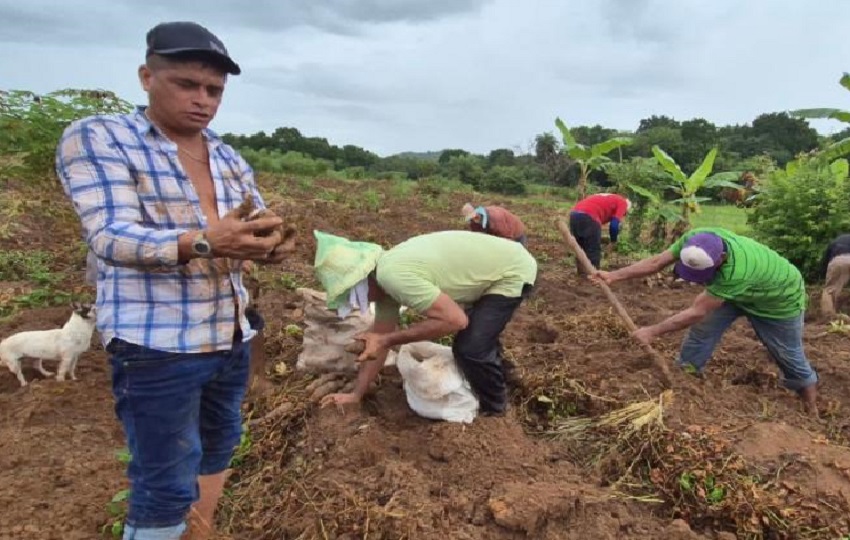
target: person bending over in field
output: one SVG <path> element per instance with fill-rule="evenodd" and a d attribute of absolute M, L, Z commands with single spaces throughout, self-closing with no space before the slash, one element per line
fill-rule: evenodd
<path fill-rule="evenodd" d="M 699 228 L 689 231 L 662 253 L 612 272 L 596 271 L 591 278 L 609 284 L 651 275 L 676 262 L 675 270 L 682 279 L 705 286 L 705 290 L 697 296 L 690 307 L 654 325 L 640 328 L 633 334 L 640 342 L 649 343 L 658 336 L 686 328 L 690 328 L 678 358 L 678 365 L 702 371 L 726 329 L 740 316 L 746 317 L 783 375 L 785 386 L 798 394 L 807 410 L 816 415 L 816 388 L 818 376 L 805 355 L 802 341 L 804 313 L 807 300 L 803 278 L 798 269 L 773 250 L 749 238 L 740 236 L 722 228 Z"/>
<path fill-rule="evenodd" d="M 376 301 L 376 319 L 372 330 L 359 337 L 366 347 L 358 359 L 362 362 L 353 393 L 326 395 L 322 405 L 333 403 L 340 405 L 359 402 L 384 365 L 389 347 L 454 335 L 453 352 L 456 362 L 478 398 L 482 415 L 502 415 L 507 407 L 506 372 L 499 337 L 516 309 L 530 293 L 537 275 L 537 262 L 519 243 L 496 237 L 465 231 L 446 231 L 416 236 L 386 251 L 376 244 L 351 241 L 316 230 L 318 244 L 315 260 L 315 272 L 327 294 L 329 308 L 349 311 L 355 303 L 363 310 L 368 309 L 369 302 Z M 399 306 L 407 306 L 426 316 L 425 320 L 404 329 L 398 329 Z"/>
<path fill-rule="evenodd" d="M 826 249 L 821 264 L 821 275 L 825 280 L 820 307 L 822 316 L 833 317 L 837 315 L 836 304 L 841 292 L 850 279 L 850 234 L 842 234 L 833 240 Z"/>
<path fill-rule="evenodd" d="M 527 237 L 524 224 L 518 216 L 499 206 L 483 206 L 473 207 L 469 202 L 462 207 L 462 213 L 469 226 L 470 230 L 474 232 L 480 232 L 518 242 L 527 247 Z"/>
<path fill-rule="evenodd" d="M 127 471 L 131 486 L 124 538 L 139 540 L 207 539 L 231 457 L 241 435 L 241 405 L 249 373 L 250 343 L 262 321 L 248 311 L 249 295 L 242 278 L 243 260 L 274 264 L 284 259 L 279 217 L 264 217 L 248 222 L 240 220 L 238 206 L 249 195 L 260 209 L 264 207 L 251 169 L 238 153 L 207 128 L 221 103 L 227 76 L 241 73 L 219 39 L 206 29 L 189 21 L 159 24 L 148 32 L 146 62 L 139 69 L 139 79 L 150 103 L 129 114 L 91 117 L 70 124 L 57 148 L 57 173 L 80 218 L 87 243 L 97 260 L 97 325 L 110 359 L 116 413 L 123 426 L 132 460 Z"/>
<path fill-rule="evenodd" d="M 616 194 L 601 193 L 587 197 L 579 201 L 571 210 L 569 220 L 570 231 L 586 254 L 591 263 L 596 269 L 600 268 L 602 253 L 602 226 L 609 223 L 609 236 L 612 244 L 617 243 L 621 221 L 631 208 L 632 202 L 628 199 Z M 578 272 L 583 273 L 580 268 Z"/>

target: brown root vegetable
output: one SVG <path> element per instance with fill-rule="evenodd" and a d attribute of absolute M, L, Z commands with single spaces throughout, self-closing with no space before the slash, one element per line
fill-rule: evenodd
<path fill-rule="evenodd" d="M 311 394 L 309 398 L 309 402 L 317 402 L 329 394 L 339 391 L 344 385 L 344 381 L 336 380 L 331 380 L 317 387 Z"/>
<path fill-rule="evenodd" d="M 349 344 L 344 347 L 344 351 L 354 354 L 361 354 L 365 349 L 365 342 L 361 340 L 355 340 Z"/>
<path fill-rule="evenodd" d="M 268 209 L 257 209 L 254 201 L 253 196 L 249 193 L 237 208 L 237 216 L 244 221 L 252 221 L 264 217 L 277 217 L 276 213 Z M 294 251 L 297 229 L 292 225 L 280 225 L 278 228 L 255 232 L 255 236 L 262 237 L 267 237 L 277 231 L 280 232 L 281 240 L 276 249 L 287 251 Z"/>
<path fill-rule="evenodd" d="M 290 402 L 285 402 L 273 409 L 260 418 L 254 419 L 248 422 L 249 427 L 254 427 L 264 422 L 272 420 L 281 417 L 294 410 L 294 404 Z"/>
<path fill-rule="evenodd" d="M 343 375 L 336 373 L 328 373 L 322 375 L 318 378 L 312 382 L 306 387 L 305 392 L 310 393 L 314 391 L 319 387 L 331 381 L 334 381 Z"/>

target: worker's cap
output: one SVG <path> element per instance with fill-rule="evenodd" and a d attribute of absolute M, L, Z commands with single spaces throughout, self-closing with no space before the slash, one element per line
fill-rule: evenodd
<path fill-rule="evenodd" d="M 725 245 L 722 239 L 718 235 L 711 233 L 696 233 L 686 240 L 680 252 L 679 261 L 675 266 L 675 270 L 678 276 L 687 281 L 702 284 L 709 283 L 714 277 L 719 267 L 722 263 L 725 250 Z"/>

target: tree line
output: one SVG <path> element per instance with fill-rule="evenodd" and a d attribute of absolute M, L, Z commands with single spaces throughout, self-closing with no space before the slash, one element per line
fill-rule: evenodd
<path fill-rule="evenodd" d="M 224 134 L 225 141 L 240 150 L 256 169 L 272 172 L 319 175 L 337 170 L 352 178 L 366 177 L 419 179 L 436 175 L 461 181 L 478 189 L 521 194 L 525 182 L 575 187 L 582 172 L 553 131 L 540 133 L 524 148 L 497 148 L 486 154 L 478 154 L 457 148 L 421 153 L 409 152 L 382 157 L 366 149 L 353 145 L 336 146 L 323 137 L 307 137 L 294 127 L 282 127 L 269 134 L 263 131 L 250 135 Z M 718 148 L 715 171 L 759 171 L 767 161 L 781 168 L 798 155 L 810 152 L 850 135 L 849 129 L 828 137 L 820 135 L 807 121 L 784 112 L 760 114 L 749 124 L 718 126 L 702 117 L 681 121 L 665 115 L 654 115 L 641 120 L 634 131 L 620 131 L 599 125 L 574 127 L 570 129 L 577 142 L 588 147 L 619 137 L 630 137 L 632 142 L 615 150 L 609 156 L 615 161 L 624 162 L 634 158 L 652 158 L 654 145 L 661 147 L 689 174 L 695 171 L 710 150 Z M 610 183 L 605 168 L 589 172 L 589 182 L 604 186 Z"/>

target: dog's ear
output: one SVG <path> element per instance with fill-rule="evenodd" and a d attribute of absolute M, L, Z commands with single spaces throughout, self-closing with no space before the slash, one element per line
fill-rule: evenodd
<path fill-rule="evenodd" d="M 78 302 L 74 301 L 72 303 L 71 301 L 71 306 L 74 312 L 75 312 L 79 313 L 81 309 L 81 305 Z"/>

